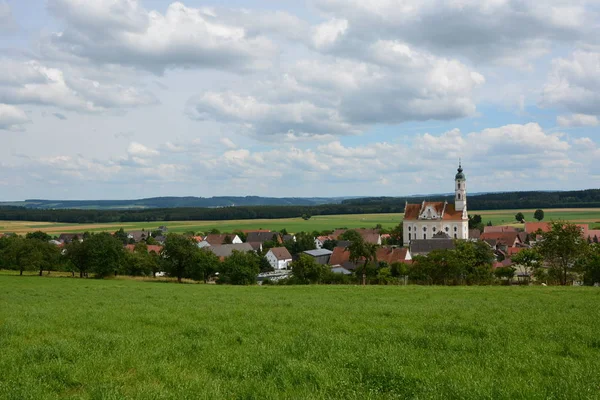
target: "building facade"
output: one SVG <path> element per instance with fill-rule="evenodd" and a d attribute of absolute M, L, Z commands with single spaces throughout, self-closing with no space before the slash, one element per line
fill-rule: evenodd
<path fill-rule="evenodd" d="M 423 240 L 439 238 L 447 238 L 467 240 L 469 236 L 467 206 L 467 194 L 466 177 L 463 172 L 462 165 L 460 163 L 455 179 L 455 193 L 454 204 L 446 202 L 428 202 L 424 201 L 419 204 L 406 204 L 403 225 L 403 241 L 405 246 L 409 246 L 412 240 Z"/>

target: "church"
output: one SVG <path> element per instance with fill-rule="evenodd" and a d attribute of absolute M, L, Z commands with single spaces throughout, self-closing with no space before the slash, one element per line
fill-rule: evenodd
<path fill-rule="evenodd" d="M 463 171 L 461 163 L 459 163 L 458 171 L 455 177 L 455 194 L 454 205 L 447 202 L 428 202 L 424 201 L 420 204 L 406 204 L 403 225 L 403 241 L 405 246 L 408 246 L 412 240 L 416 240 L 440 238 L 467 239 L 469 234 L 468 227 L 466 177 Z"/>

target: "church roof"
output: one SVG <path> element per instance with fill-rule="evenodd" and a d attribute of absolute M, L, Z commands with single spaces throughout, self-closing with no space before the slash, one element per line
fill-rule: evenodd
<path fill-rule="evenodd" d="M 463 172 L 462 164 L 460 163 L 459 162 L 459 167 L 457 171 L 457 173 L 455 179 L 458 180 L 466 180 L 466 177 L 464 173 Z"/>
<path fill-rule="evenodd" d="M 443 202 L 424 202 L 420 204 L 407 204 L 405 209 L 404 220 L 419 220 L 419 216 L 422 210 L 426 209 L 428 206 L 432 206 L 440 216 L 443 213 L 441 220 L 448 220 L 463 221 L 463 215 L 462 211 L 457 211 L 454 204 L 447 203 Z"/>

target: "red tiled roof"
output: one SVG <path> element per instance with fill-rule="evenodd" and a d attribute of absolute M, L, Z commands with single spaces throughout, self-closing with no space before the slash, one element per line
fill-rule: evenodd
<path fill-rule="evenodd" d="M 539 231 L 546 232 L 550 231 L 552 223 L 540 222 L 525 222 L 525 231 L 530 234 Z M 587 237 L 589 229 L 589 225 L 585 224 L 575 224 L 582 229 L 583 235 Z"/>
<path fill-rule="evenodd" d="M 525 247 L 508 247 L 507 249 L 507 253 L 509 257 L 514 255 L 517 254 L 525 249 Z"/>
<path fill-rule="evenodd" d="M 588 238 L 589 236 L 593 241 L 594 237 L 597 237 L 599 240 L 600 238 L 600 230 L 593 230 L 591 229 L 587 231 Z"/>
<path fill-rule="evenodd" d="M 350 258 L 350 252 L 343 247 L 334 247 L 332 255 L 331 253 L 329 264 L 332 265 L 340 265 L 345 262 L 348 262 Z"/>
<path fill-rule="evenodd" d="M 443 212 L 442 220 L 462 220 L 462 212 L 455 209 L 455 205 L 450 203 L 446 204 L 443 202 L 425 202 L 421 204 L 407 204 L 405 209 L 404 220 L 418 220 L 421 210 L 431 205 L 440 216 Z"/>
<path fill-rule="evenodd" d="M 515 243 L 521 243 L 517 232 L 488 232 L 481 235 L 479 239 L 482 241 L 495 241 L 500 244 L 509 246 L 510 247 L 514 246 Z"/>
<path fill-rule="evenodd" d="M 148 253 L 153 252 L 159 254 L 160 252 L 163 248 L 163 246 L 157 245 L 147 245 L 147 249 Z M 129 244 L 125 246 L 125 249 L 129 251 L 130 252 L 134 252 L 135 248 L 135 245 L 131 244 Z"/>
<path fill-rule="evenodd" d="M 277 260 L 289 260 L 293 258 L 286 247 L 275 247 L 277 248 L 272 248 L 269 250 L 273 253 Z"/>
<path fill-rule="evenodd" d="M 203 238 L 202 236 L 193 236 L 191 237 L 195 242 L 199 243 L 205 240 Z"/>
<path fill-rule="evenodd" d="M 494 233 L 513 232 L 517 232 L 517 228 L 509 226 L 485 226 L 484 229 L 484 233 Z"/>
<path fill-rule="evenodd" d="M 246 234 L 254 232 L 260 232 L 264 233 L 267 232 L 271 232 L 271 230 L 265 229 L 261 229 L 257 230 L 255 229 L 253 230 L 241 230 L 242 233 Z"/>
<path fill-rule="evenodd" d="M 408 249 L 403 247 L 380 247 L 377 251 L 377 261 L 387 262 L 390 265 L 396 262 L 403 262 L 408 261 L 407 259 L 408 253 Z"/>
<path fill-rule="evenodd" d="M 228 235 L 230 237 L 229 238 L 233 240 L 234 239 L 236 235 L 234 234 L 229 235 L 227 234 L 210 234 L 206 236 L 205 241 L 212 245 L 218 245 L 225 244 L 225 240 Z"/>
<path fill-rule="evenodd" d="M 380 236 L 379 230 L 375 229 L 364 229 L 352 229 L 361 235 L 364 241 L 368 243 L 378 244 Z M 335 240 L 339 240 L 341 235 L 348 231 L 348 229 L 337 229 L 329 236 Z"/>

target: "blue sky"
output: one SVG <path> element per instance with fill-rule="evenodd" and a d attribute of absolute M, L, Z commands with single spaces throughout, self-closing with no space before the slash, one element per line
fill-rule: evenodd
<path fill-rule="evenodd" d="M 354 196 L 401 195 L 452 191 L 457 160 L 462 157 L 471 192 L 541 189 L 581 189 L 598 187 L 600 150 L 600 21 L 598 1 L 464 0 L 343 0 L 271 1 L 56 0 L 36 1 L 0 0 L 0 200 L 18 200 L 27 198 L 112 199 L 175 195 Z"/>

